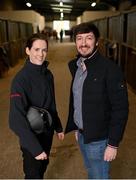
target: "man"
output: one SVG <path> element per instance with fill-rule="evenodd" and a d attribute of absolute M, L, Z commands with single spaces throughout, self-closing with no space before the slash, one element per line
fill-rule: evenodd
<path fill-rule="evenodd" d="M 69 115 L 67 124 L 65 132 L 67 133 L 73 130 L 76 130 L 76 138 L 78 141 L 84 160 L 88 173 L 88 178 L 93 179 L 105 179 L 109 178 L 109 168 L 110 162 L 116 158 L 118 148 L 119 144 L 122 139 L 128 116 L 128 102 L 127 89 L 123 75 L 120 68 L 113 62 L 109 60 L 102 56 L 98 50 L 98 40 L 100 35 L 99 31 L 95 25 L 88 22 L 77 25 L 74 30 L 74 38 L 78 54 L 77 58 L 73 60 L 69 63 L 69 68 L 73 78 L 72 82 L 71 91 L 70 102 Z"/>
<path fill-rule="evenodd" d="M 63 42 L 63 30 L 61 28 L 60 35 L 60 42 Z"/>

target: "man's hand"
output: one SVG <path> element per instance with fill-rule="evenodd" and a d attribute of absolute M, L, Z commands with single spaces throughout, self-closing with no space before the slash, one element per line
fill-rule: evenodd
<path fill-rule="evenodd" d="M 61 133 L 57 133 L 57 136 L 59 140 L 63 140 L 64 138 L 64 133 L 62 131 Z"/>
<path fill-rule="evenodd" d="M 104 157 L 104 161 L 111 161 L 115 159 L 117 154 L 117 148 L 112 147 L 108 146 L 107 146 L 105 150 Z"/>
<path fill-rule="evenodd" d="M 44 152 L 42 152 L 42 153 L 34 158 L 37 160 L 43 160 L 47 159 L 47 154 Z"/>

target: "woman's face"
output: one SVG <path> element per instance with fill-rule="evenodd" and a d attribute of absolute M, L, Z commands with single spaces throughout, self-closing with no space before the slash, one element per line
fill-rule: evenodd
<path fill-rule="evenodd" d="M 42 40 L 38 39 L 40 40 L 35 40 L 32 45 L 31 49 L 30 50 L 27 46 L 26 50 L 26 54 L 29 56 L 31 63 L 38 65 L 42 65 L 45 60 L 45 59 L 47 55 L 47 45 L 46 41 Z"/>

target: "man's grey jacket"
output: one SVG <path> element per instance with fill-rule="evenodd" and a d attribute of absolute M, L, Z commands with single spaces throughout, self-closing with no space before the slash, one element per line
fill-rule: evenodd
<path fill-rule="evenodd" d="M 123 135 L 128 117 L 128 98 L 127 89 L 124 77 L 122 72 L 119 66 L 118 66 L 112 61 L 103 57 L 98 51 L 89 59 L 85 59 L 85 63 L 87 71 L 87 76 L 85 80 L 83 85 L 82 102 L 82 107 L 83 129 L 84 143 L 89 143 L 93 141 L 96 141 L 104 139 L 108 139 L 108 144 L 112 146 L 118 146 L 123 136 Z M 68 121 L 66 126 L 65 133 L 78 129 L 74 122 L 73 115 L 74 111 L 73 102 L 73 97 L 72 88 L 73 82 L 77 68 L 77 62 L 78 58 L 69 62 L 69 68 L 73 78 L 71 86 L 70 103 L 69 108 L 69 112 Z"/>

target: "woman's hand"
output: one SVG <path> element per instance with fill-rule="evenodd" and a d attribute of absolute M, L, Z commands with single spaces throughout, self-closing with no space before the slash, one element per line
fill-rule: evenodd
<path fill-rule="evenodd" d="M 44 152 L 42 152 L 42 153 L 34 158 L 37 160 L 43 160 L 47 159 L 47 154 Z"/>
<path fill-rule="evenodd" d="M 63 140 L 64 138 L 64 133 L 62 131 L 61 133 L 57 133 L 57 136 L 59 140 Z"/>
<path fill-rule="evenodd" d="M 78 131 L 75 131 L 75 138 L 77 142 L 78 140 Z"/>
<path fill-rule="evenodd" d="M 104 157 L 104 161 L 111 161 L 115 159 L 117 154 L 117 148 L 112 147 L 108 146 L 107 146 L 105 150 Z"/>

